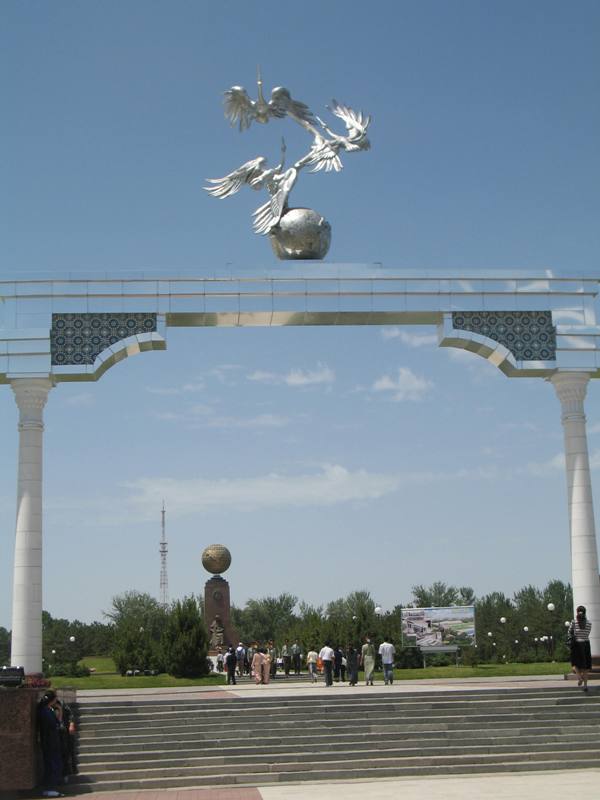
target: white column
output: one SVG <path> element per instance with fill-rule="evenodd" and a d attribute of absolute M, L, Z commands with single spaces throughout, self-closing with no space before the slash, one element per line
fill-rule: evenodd
<path fill-rule="evenodd" d="M 575 606 L 584 605 L 587 610 L 588 618 L 593 624 L 591 640 L 592 654 L 596 659 L 600 658 L 600 584 L 593 504 L 588 451 L 584 403 L 589 377 L 589 373 L 569 372 L 557 372 L 551 379 L 561 404 L 564 434 L 571 546 L 573 596 Z"/>
<path fill-rule="evenodd" d="M 42 511 L 43 411 L 52 384 L 50 380 L 20 378 L 10 381 L 19 410 L 19 448 L 16 527 L 13 590 L 11 665 L 24 667 L 26 674 L 42 672 Z"/>

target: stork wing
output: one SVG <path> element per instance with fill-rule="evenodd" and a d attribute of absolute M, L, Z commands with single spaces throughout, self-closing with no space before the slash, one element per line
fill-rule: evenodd
<path fill-rule="evenodd" d="M 239 123 L 239 130 L 242 131 L 248 128 L 255 117 L 255 102 L 251 100 L 246 91 L 243 87 L 233 86 L 224 93 L 225 115 L 230 121 L 232 125 Z"/>
<path fill-rule="evenodd" d="M 247 162 L 231 173 L 221 178 L 215 179 L 208 178 L 207 181 L 214 185 L 209 187 L 204 187 L 207 192 L 213 196 L 220 198 L 225 198 L 237 192 L 245 184 L 250 184 L 261 173 L 263 164 L 267 163 L 265 157 L 259 157 L 255 159 Z"/>
<path fill-rule="evenodd" d="M 356 131 L 364 135 L 371 121 L 371 116 L 363 115 L 362 111 L 357 112 L 349 107 L 338 103 L 334 98 L 331 104 L 328 108 L 334 115 L 343 120 L 349 132 Z"/>
<path fill-rule="evenodd" d="M 297 176 L 297 169 L 291 168 L 283 174 L 280 180 L 272 182 L 277 189 L 268 202 L 258 208 L 254 213 L 254 229 L 256 233 L 263 234 L 269 233 L 271 229 L 279 223 L 287 207 L 287 199 L 295 183 Z"/>
<path fill-rule="evenodd" d="M 327 172 L 334 171 L 339 172 L 343 167 L 335 142 L 330 142 L 319 135 L 316 136 L 306 164 L 312 166 L 311 172 L 315 172 L 323 170 Z"/>
<path fill-rule="evenodd" d="M 271 97 L 269 104 L 269 113 L 273 116 L 281 118 L 287 114 L 293 118 L 298 122 L 303 123 L 315 124 L 316 122 L 313 114 L 305 103 L 293 99 L 290 94 L 289 90 L 283 87 L 277 87 L 272 90 Z"/>

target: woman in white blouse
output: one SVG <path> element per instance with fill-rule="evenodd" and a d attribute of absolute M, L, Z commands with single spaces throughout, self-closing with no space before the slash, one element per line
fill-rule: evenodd
<path fill-rule="evenodd" d="M 578 678 L 578 686 L 581 686 L 586 693 L 588 690 L 587 686 L 588 672 L 592 667 L 591 654 L 591 649 L 589 639 L 592 626 L 591 622 L 587 619 L 585 606 L 579 605 L 576 610 L 576 618 L 571 622 L 568 635 L 569 636 L 571 655 L 571 665 Z"/>

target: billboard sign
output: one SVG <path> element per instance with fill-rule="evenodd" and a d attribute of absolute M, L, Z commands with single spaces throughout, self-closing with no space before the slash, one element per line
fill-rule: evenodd
<path fill-rule="evenodd" d="M 461 646 L 472 646 L 475 642 L 475 621 L 474 606 L 454 606 L 450 607 L 418 608 L 402 608 L 401 612 L 402 628 L 402 642 L 404 647 L 418 647 L 422 649 Z"/>

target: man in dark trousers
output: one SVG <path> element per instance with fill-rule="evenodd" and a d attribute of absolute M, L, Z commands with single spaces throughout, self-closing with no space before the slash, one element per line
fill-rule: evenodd
<path fill-rule="evenodd" d="M 63 780 L 63 767 L 60 730 L 61 724 L 54 709 L 58 701 L 56 694 L 53 690 L 47 690 L 41 699 L 38 706 L 38 722 L 39 738 L 42 751 L 44 768 L 43 787 L 42 796 L 48 798 L 55 798 L 65 796 L 57 789 Z"/>
<path fill-rule="evenodd" d="M 325 675 L 325 686 L 333 686 L 333 671 L 334 651 L 328 642 L 320 651 L 319 656 L 323 664 Z"/>
<path fill-rule="evenodd" d="M 225 656 L 225 664 L 227 672 L 227 685 L 236 685 L 235 673 L 236 669 L 237 661 L 236 653 L 233 647 L 234 646 L 230 646 Z"/>

